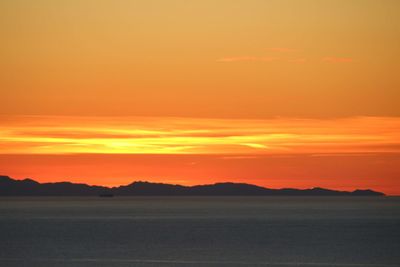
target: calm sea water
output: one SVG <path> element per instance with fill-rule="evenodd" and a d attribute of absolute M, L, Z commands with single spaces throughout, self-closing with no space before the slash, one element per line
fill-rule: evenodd
<path fill-rule="evenodd" d="M 33 266 L 48 267 L 69 266 L 73 267 L 88 266 L 268 266 L 274 267 L 291 266 L 389 267 L 400 266 L 400 197 L 352 197 L 171 197 L 59 198 L 35 197 L 31 198 L 0 198 L 0 266 Z"/>

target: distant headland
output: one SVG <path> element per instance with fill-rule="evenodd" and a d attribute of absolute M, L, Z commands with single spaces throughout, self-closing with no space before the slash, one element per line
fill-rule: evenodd
<path fill-rule="evenodd" d="M 276 189 L 272 189 L 244 183 L 232 183 L 230 182 L 205 185 L 187 186 L 159 183 L 141 182 L 141 181 L 117 187 L 92 186 L 85 184 L 80 184 L 67 182 L 47 183 L 40 183 L 31 179 L 18 180 L 10 178 L 9 176 L 0 176 L 0 196 L 100 196 L 104 195 L 111 196 L 384 196 L 384 193 L 379 192 L 368 189 L 363 190 L 345 191 L 340 191 L 321 188 L 317 187 L 310 189 L 296 189 L 290 188 Z"/>

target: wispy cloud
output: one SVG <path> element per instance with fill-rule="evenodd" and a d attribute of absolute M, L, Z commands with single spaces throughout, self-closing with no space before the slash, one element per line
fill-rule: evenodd
<path fill-rule="evenodd" d="M 232 62 L 276 62 L 297 63 L 303 63 L 307 62 L 307 58 L 287 58 L 269 57 L 249 56 L 240 56 L 236 57 L 226 57 L 218 59 L 217 58 L 217 62 L 225 62 L 229 63 Z"/>
<path fill-rule="evenodd" d="M 256 62 L 269 62 L 273 61 L 278 60 L 278 58 L 272 57 L 266 57 L 248 56 L 238 56 L 236 57 L 226 57 L 218 59 L 217 58 L 217 62 L 247 62 L 251 61 Z"/>
<path fill-rule="evenodd" d="M 314 63 L 314 64 L 323 62 L 328 63 L 351 63 L 355 61 L 353 57 L 329 56 L 322 57 L 320 56 L 307 56 L 302 53 L 296 53 L 301 51 L 299 49 L 283 47 L 273 47 L 265 49 L 270 52 L 263 56 L 255 55 L 238 56 L 234 56 L 222 57 L 216 60 L 218 62 L 224 62 L 228 63 L 235 62 L 275 62 L 298 63 L 306 63 L 304 62 Z"/>

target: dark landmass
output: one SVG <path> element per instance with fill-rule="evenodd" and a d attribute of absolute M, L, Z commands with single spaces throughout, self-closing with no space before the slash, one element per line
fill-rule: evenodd
<path fill-rule="evenodd" d="M 0 196 L 384 196 L 383 193 L 370 190 L 340 191 L 326 189 L 322 188 L 302 189 L 293 189 L 289 188 L 279 189 L 271 189 L 249 184 L 241 183 L 219 183 L 208 185 L 187 186 L 157 183 L 143 182 L 134 182 L 128 185 L 116 187 L 92 186 L 85 184 L 79 184 L 67 182 L 47 183 L 40 183 L 31 179 L 17 180 L 11 178 L 7 176 L 0 176 Z"/>

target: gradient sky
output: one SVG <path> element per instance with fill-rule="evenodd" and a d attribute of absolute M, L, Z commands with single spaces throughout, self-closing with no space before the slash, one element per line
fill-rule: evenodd
<path fill-rule="evenodd" d="M 400 2 L 396 0 L 204 0 L 200 1 L 164 0 L 67 0 L 6 0 L 0 2 L 0 100 L 0 173 L 18 178 L 31 177 L 40 181 L 70 181 L 109 185 L 125 184 L 137 179 L 186 184 L 197 184 L 222 181 L 248 182 L 271 187 L 307 187 L 320 186 L 340 189 L 371 188 L 393 194 L 400 194 L 400 67 Z"/>

